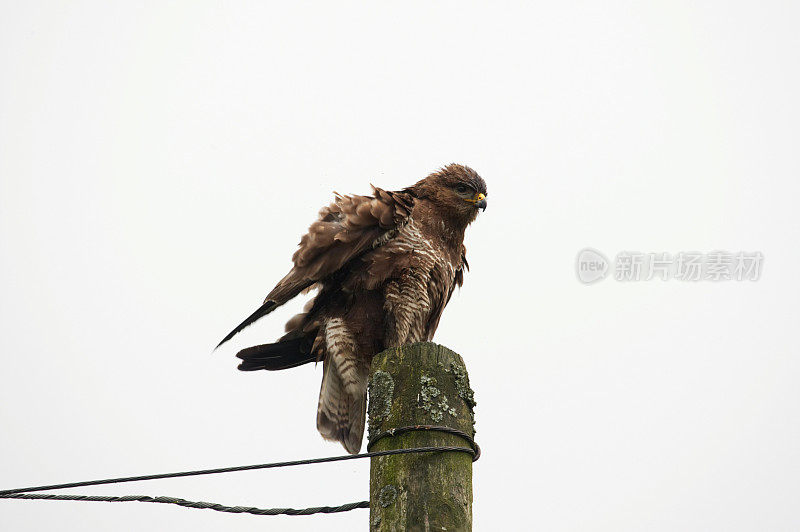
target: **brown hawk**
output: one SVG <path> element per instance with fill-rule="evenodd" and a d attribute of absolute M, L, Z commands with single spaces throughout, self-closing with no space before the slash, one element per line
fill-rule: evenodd
<path fill-rule="evenodd" d="M 452 164 L 407 188 L 392 192 L 373 187 L 373 196 L 336 196 L 333 203 L 322 209 L 292 257 L 294 266 L 267 296 L 262 306 L 225 337 L 217 347 L 251 324 L 302 292 L 317 288 L 318 292 L 302 312 L 286 323 L 286 334 L 275 343 L 250 347 L 239 352 L 240 370 L 280 370 L 315 361 L 323 360 L 323 376 L 317 412 L 317 428 L 324 438 L 341 442 L 349 453 L 359 453 L 364 432 L 367 382 L 372 357 L 386 348 L 432 339 L 443 311 L 457 285 L 462 286 L 464 269 L 468 269 L 463 241 L 466 227 L 476 218 L 479 209 L 486 209 L 486 185 L 483 179 L 469 167 Z"/>

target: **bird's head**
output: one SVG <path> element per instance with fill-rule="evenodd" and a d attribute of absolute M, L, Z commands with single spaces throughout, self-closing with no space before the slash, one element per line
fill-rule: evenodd
<path fill-rule="evenodd" d="M 438 171 L 429 175 L 409 189 L 414 196 L 430 200 L 441 213 L 454 220 L 461 222 L 465 226 L 475 220 L 479 209 L 485 210 L 487 206 L 487 191 L 485 181 L 472 169 L 466 166 L 457 164 L 451 164 Z"/>

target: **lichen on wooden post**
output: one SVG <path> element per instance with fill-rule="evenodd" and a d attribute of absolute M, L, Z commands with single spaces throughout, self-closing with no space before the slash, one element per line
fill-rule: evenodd
<path fill-rule="evenodd" d="M 463 361 L 459 355 L 444 347 L 430 342 L 421 342 L 383 351 L 373 358 L 369 387 L 369 438 L 391 429 L 415 425 L 442 425 L 474 435 L 474 398 Z M 392 455 L 371 458 L 370 489 L 370 531 L 428 530 L 469 531 L 472 526 L 472 457 L 467 453 L 454 451 Z M 378 440 L 370 451 L 420 447 L 469 447 L 468 443 L 457 435 L 433 431 L 411 431 Z"/>

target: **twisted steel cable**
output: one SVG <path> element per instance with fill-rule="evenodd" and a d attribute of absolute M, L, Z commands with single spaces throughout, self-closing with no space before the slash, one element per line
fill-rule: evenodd
<path fill-rule="evenodd" d="M 139 495 L 113 496 L 37 494 L 31 492 L 87 486 L 181 477 L 193 476 L 282 467 L 305 465 L 382 456 L 429 452 L 464 452 L 472 455 L 475 461 L 479 455 L 479 449 L 443 446 L 441 447 L 425 447 L 368 452 L 354 455 L 347 455 L 300 460 L 210 469 L 93 480 L 12 489 L 0 491 L 0 499 L 49 500 L 104 502 L 143 502 L 173 504 L 187 508 L 206 509 L 230 513 L 247 513 L 255 515 L 310 515 L 320 513 L 338 513 L 360 508 L 369 508 L 369 501 L 354 502 L 332 507 L 325 506 L 300 509 L 284 508 L 273 508 L 267 509 L 239 506 L 228 506 L 216 503 L 197 501 L 191 501 L 175 497 L 161 496 L 155 497 Z"/>

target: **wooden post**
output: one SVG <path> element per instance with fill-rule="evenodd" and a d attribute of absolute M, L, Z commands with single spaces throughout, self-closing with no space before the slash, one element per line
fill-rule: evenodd
<path fill-rule="evenodd" d="M 369 439 L 389 429 L 417 425 L 438 425 L 457 429 L 471 436 L 474 432 L 474 398 L 463 361 L 459 355 L 444 347 L 430 342 L 421 342 L 383 351 L 373 358 L 369 387 Z M 370 531 L 470 531 L 472 527 L 472 455 L 458 451 L 399 454 L 371 458 L 370 487 Z M 410 431 L 393 436 L 380 438 L 370 450 L 374 451 L 418 447 L 469 447 L 468 441 L 457 435 L 435 431 Z"/>

